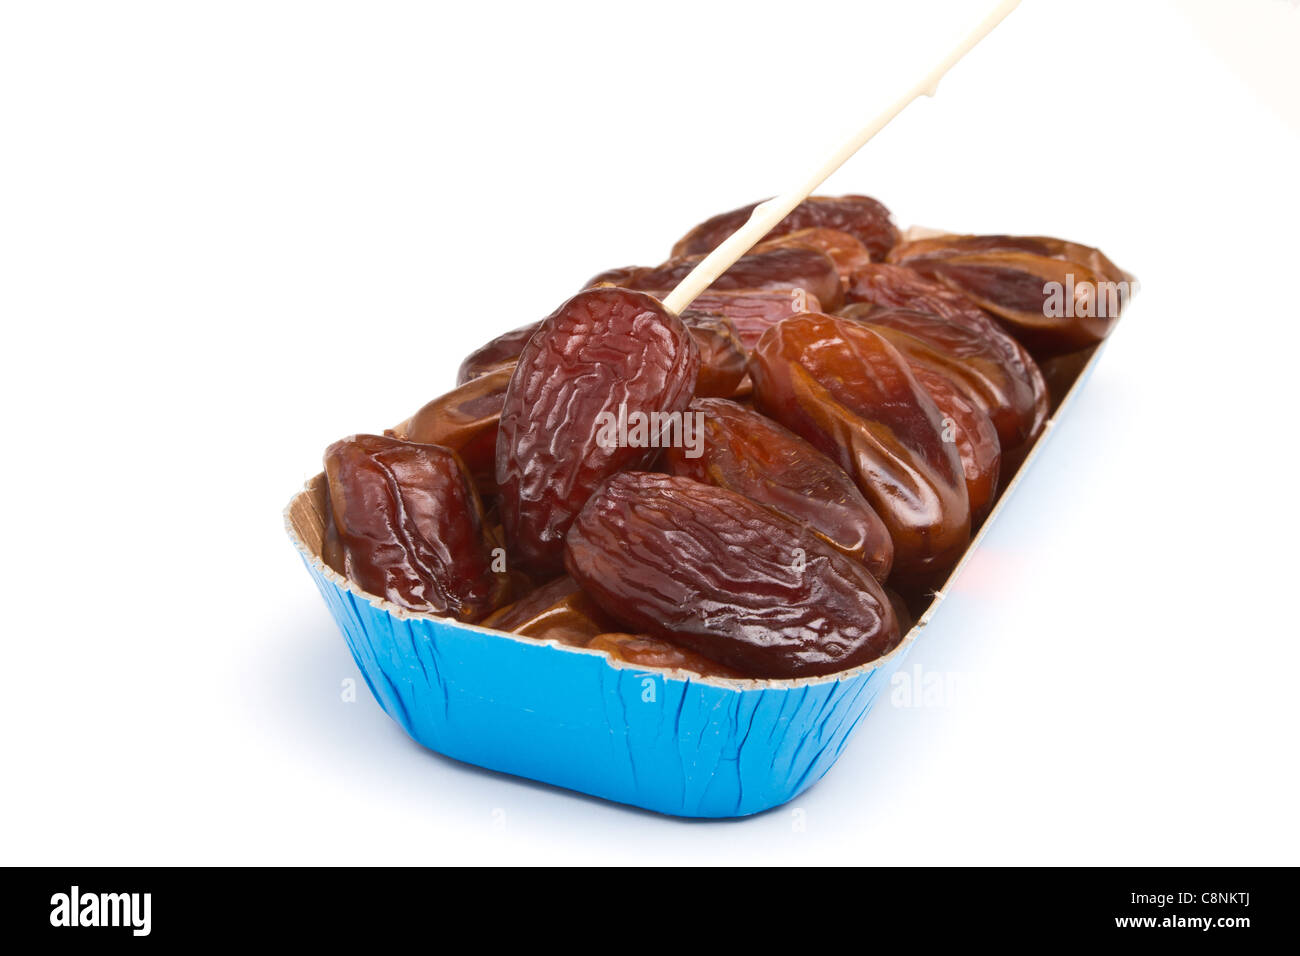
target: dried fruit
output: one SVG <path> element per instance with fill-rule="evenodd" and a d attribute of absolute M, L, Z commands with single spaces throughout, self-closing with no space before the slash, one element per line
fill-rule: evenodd
<path fill-rule="evenodd" d="M 970 399 L 950 378 L 930 367 L 908 361 L 912 373 L 934 401 L 944 418 L 941 437 L 955 445 L 961 460 L 971 513 L 972 529 L 979 525 L 991 509 L 999 487 L 1001 456 L 998 434 L 992 420 L 980 405 Z"/>
<path fill-rule="evenodd" d="M 476 350 L 464 359 L 458 371 L 457 385 L 461 385 L 497 369 L 513 366 L 528 341 L 541 324 L 540 320 L 498 336 Z"/>
<path fill-rule="evenodd" d="M 747 353 L 734 326 L 724 313 L 691 308 L 680 316 L 690 330 L 700 352 L 701 364 L 697 393 L 703 395 L 730 396 L 744 377 Z M 524 346 L 541 325 L 540 321 L 500 336 L 474 352 L 462 363 L 460 375 L 462 384 L 502 371 L 507 381 Z M 432 406 L 457 402 L 458 390 L 429 404 L 426 418 L 433 420 L 440 412 Z M 475 401 L 473 407 L 487 409 L 486 405 Z M 784 314 L 794 314 L 787 309 Z"/>
<path fill-rule="evenodd" d="M 1084 348 L 1103 340 L 1132 292 L 1132 279 L 1095 248 L 1048 237 L 992 235 L 945 235 L 902 243 L 890 253 L 890 262 L 905 265 L 960 292 L 1001 320 L 1018 340 L 1037 355 L 1052 355 Z"/>
<path fill-rule="evenodd" d="M 586 646 L 590 649 L 603 651 L 612 658 L 645 667 L 686 670 L 704 676 L 736 677 L 743 676 L 730 668 L 666 641 L 651 636 L 612 632 L 596 636 Z"/>
<path fill-rule="evenodd" d="M 770 238 L 809 228 L 824 227 L 848 233 L 861 241 L 875 260 L 882 260 L 898 240 L 899 234 L 886 207 L 870 197 L 853 195 L 838 197 L 813 196 L 803 202 L 769 232 Z M 757 203 L 714 216 L 697 226 L 673 246 L 673 256 L 706 254 L 714 249 L 746 222 Z"/>
<path fill-rule="evenodd" d="M 740 258 L 709 287 L 709 291 L 721 291 L 802 288 L 827 308 L 836 308 L 842 301 L 842 288 L 835 264 L 826 254 L 815 249 L 800 246 L 751 252 Z M 673 258 L 657 267 L 625 267 L 606 271 L 592 278 L 586 286 L 611 285 L 648 292 L 664 297 L 695 268 L 702 256 Z"/>
<path fill-rule="evenodd" d="M 944 376 L 985 412 L 995 425 L 1000 443 L 1009 448 L 1014 448 L 1035 437 L 1041 413 L 1039 398 L 1013 368 L 1009 368 L 998 351 L 979 334 L 936 316 L 913 311 L 852 306 L 841 312 L 843 317 L 857 320 L 880 333 L 902 352 L 912 366 L 924 366 Z M 862 307 L 870 310 L 863 314 L 858 312 Z"/>
<path fill-rule="evenodd" d="M 580 292 L 549 316 L 523 349 L 509 385 L 501 417 L 496 454 L 496 479 L 501 491 L 501 514 L 512 561 L 537 576 L 553 576 L 562 570 L 565 532 L 588 497 L 607 478 L 618 471 L 651 465 L 665 440 L 664 423 L 682 425 L 679 415 L 690 402 L 699 369 L 698 349 L 686 326 L 650 295 L 618 288 L 598 288 Z"/>
<path fill-rule="evenodd" d="M 839 465 L 783 426 L 750 409 L 724 399 L 696 399 L 688 411 L 702 415 L 702 440 L 697 449 L 671 448 L 664 454 L 667 472 L 734 491 L 779 514 L 804 526 L 841 552 L 863 562 L 879 582 L 887 579 L 893 562 L 893 545 L 887 529 L 849 476 Z"/>
<path fill-rule="evenodd" d="M 788 319 L 767 331 L 751 354 L 749 366 L 756 408 L 796 432 L 846 469 L 889 530 L 895 546 L 894 577 L 926 576 L 954 565 L 969 542 L 970 512 L 963 469 L 955 445 L 942 441 L 942 417 L 932 398 L 916 380 L 903 356 L 878 333 L 856 321 L 832 316 L 809 314 Z"/>
<path fill-rule="evenodd" d="M 846 307 L 841 313 L 865 320 L 872 313 L 866 303 L 890 310 L 898 309 L 935 315 L 974 334 L 982 349 L 991 349 L 1008 380 L 1004 387 L 1008 403 L 1019 414 L 1018 438 L 1006 430 L 1006 421 L 1001 419 L 1000 436 L 1004 452 L 1034 441 L 1042 431 L 1048 412 L 1047 389 L 1040 369 L 1027 350 L 976 304 L 964 295 L 903 266 L 874 264 L 857 270 L 848 294 L 851 303 L 865 303 Z M 950 338 L 943 326 L 933 325 L 927 332 L 915 321 L 912 325 L 913 334 L 929 335 L 938 347 L 961 350 L 968 347 Z"/>
<path fill-rule="evenodd" d="M 569 531 L 565 562 L 570 573 L 603 609 L 633 632 L 651 634 L 754 677 L 799 677 L 831 673 L 874 660 L 896 646 L 900 638 L 892 606 L 866 567 L 827 545 L 815 535 L 734 492 L 679 477 L 641 472 L 625 472 L 610 479 L 587 503 Z"/>
<path fill-rule="evenodd" d="M 545 584 L 513 603 L 498 610 L 481 622 L 484 626 L 542 640 L 553 640 L 573 646 L 586 646 L 591 639 L 615 626 L 569 576 L 563 576 Z"/>
<path fill-rule="evenodd" d="M 774 248 L 795 247 L 811 248 L 823 252 L 834 262 L 839 273 L 842 287 L 847 290 L 856 272 L 872 263 L 872 257 L 863 243 L 852 235 L 835 229 L 823 228 L 810 228 L 799 230 L 766 240 L 754 247 L 758 251 Z"/>
<path fill-rule="evenodd" d="M 694 394 L 703 397 L 728 397 L 735 394 L 746 374 L 747 351 L 741 343 L 734 325 L 726 317 L 689 309 L 682 313 L 681 318 L 695 340 L 700 357 L 700 369 Z"/>
<path fill-rule="evenodd" d="M 394 430 L 395 436 L 412 442 L 441 445 L 455 451 L 469 470 L 481 494 L 495 494 L 495 457 L 498 426 L 508 384 L 513 373 L 513 362 L 473 379 L 423 406 L 408 422 Z"/>
<path fill-rule="evenodd" d="M 413 610 L 452 615 L 464 621 L 476 621 L 502 603 L 508 586 L 504 574 L 495 572 L 484 529 L 480 500 L 457 454 L 445 448 L 372 435 L 357 435 L 332 444 L 324 455 L 330 502 L 348 577 L 365 591 Z"/>
<path fill-rule="evenodd" d="M 819 312 L 822 308 L 820 301 L 801 287 L 765 290 L 705 291 L 691 303 L 691 310 L 725 316 L 736 330 L 745 349 L 750 350 L 765 331 L 783 319 L 805 312 Z"/>

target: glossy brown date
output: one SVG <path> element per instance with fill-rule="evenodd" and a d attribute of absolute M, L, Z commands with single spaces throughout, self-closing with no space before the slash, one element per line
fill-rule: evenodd
<path fill-rule="evenodd" d="M 893 546 L 887 528 L 842 467 L 795 434 L 769 418 L 734 402 L 721 399 L 696 399 L 688 411 L 702 415 L 703 431 L 698 448 L 674 447 L 664 453 L 667 472 L 733 491 L 807 528 L 841 552 L 864 563 L 879 582 L 887 579 L 893 563 Z"/>
<path fill-rule="evenodd" d="M 840 197 L 813 196 L 804 201 L 767 234 L 772 238 L 808 228 L 828 228 L 845 232 L 861 241 L 874 260 L 882 260 L 900 237 L 887 207 L 867 196 L 848 195 Z M 757 203 L 717 215 L 695 227 L 674 245 L 672 254 L 676 256 L 708 254 L 746 222 Z"/>
<path fill-rule="evenodd" d="M 857 271 L 871 264 L 873 260 L 865 245 L 855 237 L 839 230 L 826 228 L 810 228 L 799 230 L 766 240 L 754 247 L 758 251 L 775 248 L 798 247 L 812 248 L 824 253 L 834 262 L 839 273 L 842 287 L 847 290 Z"/>
<path fill-rule="evenodd" d="M 451 615 L 465 621 L 476 621 L 499 605 L 506 595 L 506 576 L 494 572 L 478 496 L 457 454 L 445 448 L 372 435 L 357 435 L 332 444 L 324 454 L 330 505 L 348 577 L 365 591 L 412 610 Z"/>
<path fill-rule="evenodd" d="M 1008 448 L 1014 448 L 1036 437 L 1043 420 L 1042 398 L 1002 360 L 1003 355 L 979 334 L 933 315 L 907 310 L 881 309 L 869 306 L 850 306 L 841 312 L 841 316 L 859 321 L 883 335 L 901 352 L 913 367 L 924 366 L 946 377 L 985 412 L 995 425 L 1000 444 Z"/>
<path fill-rule="evenodd" d="M 496 448 L 496 480 L 501 491 L 500 508 L 511 561 L 537 577 L 555 576 L 563 569 L 564 536 L 578 511 L 603 480 L 621 470 L 648 466 L 660 455 L 659 434 L 637 433 L 632 426 L 639 418 L 683 412 L 691 400 L 699 369 L 699 352 L 687 327 L 650 295 L 618 288 L 596 288 L 581 292 L 556 309 L 529 340 L 519 358 L 506 393 Z M 628 428 L 609 430 L 610 421 L 628 422 Z"/>
<path fill-rule="evenodd" d="M 613 623 L 578 586 L 572 578 L 566 575 L 545 584 L 513 603 L 496 611 L 481 622 L 484 626 L 542 640 L 553 640 L 573 646 L 586 646 L 591 639 L 613 628 Z"/>
<path fill-rule="evenodd" d="M 840 464 L 852 477 L 889 530 L 895 547 L 894 577 L 904 579 L 931 575 L 953 566 L 970 540 L 970 508 L 960 456 L 953 444 L 942 441 L 942 415 L 931 397 L 914 377 L 904 357 L 881 335 L 854 320 L 810 313 L 787 320 L 767 331 L 751 354 L 749 367 L 757 410 L 782 423 Z"/>
<path fill-rule="evenodd" d="M 734 678 L 743 676 L 733 669 L 661 639 L 650 636 L 613 632 L 595 636 L 586 646 L 590 649 L 603 651 L 612 658 L 644 667 L 685 670 L 707 677 L 713 676 Z"/>
<path fill-rule="evenodd" d="M 468 355 L 463 361 L 458 371 L 457 386 L 461 385 L 495 370 L 513 366 L 528 341 L 541 324 L 540 320 L 498 336 Z"/>
<path fill-rule="evenodd" d="M 744 377 L 747 352 L 741 341 L 737 330 L 724 313 L 713 314 L 697 309 L 689 309 L 680 316 L 695 339 L 700 354 L 701 366 L 696 392 L 701 395 L 731 396 Z M 504 372 L 506 382 L 526 343 L 541 325 L 540 321 L 500 336 L 474 352 L 462 363 L 460 374 L 462 386 L 478 378 Z M 459 389 L 428 404 L 426 418 L 436 420 L 441 408 L 459 403 L 458 395 L 478 394 Z M 484 384 L 483 389 L 495 389 L 495 376 L 492 385 Z M 487 408 L 475 400 L 474 409 Z"/>
<path fill-rule="evenodd" d="M 837 308 L 842 301 L 842 288 L 836 264 L 824 253 L 816 249 L 800 246 L 751 252 L 741 257 L 709 287 L 709 291 L 753 290 L 799 288 L 816 297 L 824 308 Z M 695 268 L 702 256 L 675 258 L 656 267 L 625 267 L 600 273 L 588 282 L 586 286 L 611 285 L 648 292 L 664 297 Z"/>
<path fill-rule="evenodd" d="M 947 235 L 904 242 L 891 251 L 889 261 L 906 266 L 961 293 L 998 318 L 1033 353 L 1046 356 L 1082 349 L 1103 340 L 1132 291 L 1132 278 L 1118 268 L 1097 249 L 1049 237 L 992 235 Z"/>
<path fill-rule="evenodd" d="M 469 470 L 481 494 L 495 494 L 495 464 L 497 433 L 505 396 L 513 371 L 513 361 L 467 382 L 426 404 L 406 423 L 395 430 L 396 437 L 419 443 L 442 445 L 456 452 Z"/>
<path fill-rule="evenodd" d="M 934 401 L 944 418 L 941 436 L 955 445 L 961 460 L 971 513 L 972 529 L 977 528 L 991 509 L 997 494 L 1000 479 L 1001 447 L 997 431 L 990 417 L 980 405 L 970 399 L 950 378 L 928 366 L 909 362 L 912 373 Z"/>
<path fill-rule="evenodd" d="M 701 397 L 729 397 L 735 394 L 746 374 L 747 353 L 732 322 L 724 316 L 688 309 L 682 313 L 681 318 L 695 340 L 700 357 L 700 368 L 694 393 Z"/>
<path fill-rule="evenodd" d="M 566 567 L 583 589 L 609 614 L 633 632 L 650 634 L 753 677 L 787 678 L 830 673 L 874 660 L 896 646 L 901 638 L 890 602 L 865 566 L 839 552 L 808 531 L 736 493 L 679 477 L 641 472 L 625 472 L 610 479 L 585 505 L 567 536 Z"/>
<path fill-rule="evenodd" d="M 1007 380 L 1005 387 L 1008 401 L 1019 417 L 1018 437 L 1007 431 L 1005 420 L 999 419 L 1003 451 L 1036 439 L 1044 426 L 1048 412 L 1048 398 L 1046 385 L 1038 365 L 1025 348 L 1010 335 L 987 313 L 963 294 L 903 266 L 874 264 L 857 270 L 848 293 L 850 304 L 841 312 L 856 318 L 864 318 L 871 313 L 870 305 L 886 310 L 901 310 L 931 314 L 968 331 L 981 344 L 980 349 L 993 351 L 987 360 L 1000 367 Z M 930 336 L 940 348 L 967 349 L 966 345 L 953 338 L 942 324 L 925 329 L 921 323 L 912 322 L 914 334 Z"/>
<path fill-rule="evenodd" d="M 783 288 L 766 290 L 705 291 L 691 303 L 691 310 L 720 315 L 728 319 L 736 330 L 742 345 L 747 351 L 753 347 L 764 332 L 779 321 L 804 312 L 817 312 L 823 310 L 819 299 L 801 288 Z"/>

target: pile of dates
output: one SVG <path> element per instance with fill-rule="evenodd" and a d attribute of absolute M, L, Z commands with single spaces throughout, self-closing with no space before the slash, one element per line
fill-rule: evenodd
<path fill-rule="evenodd" d="M 1044 428 L 1047 416 L 1120 312 L 1131 280 L 1096 249 L 1051 238 L 992 235 L 936 235 L 905 240 L 884 205 L 865 196 L 807 199 L 678 316 L 661 301 L 705 255 L 745 222 L 752 206 L 715 216 L 684 235 L 663 265 L 604 271 L 545 319 L 500 336 L 466 357 L 456 386 L 388 433 L 344 438 L 325 451 L 329 504 L 323 558 L 363 590 L 406 608 L 605 653 L 638 666 L 676 668 L 707 676 L 789 678 L 829 674 L 872 661 L 898 645 L 916 613 L 943 582 Z"/>

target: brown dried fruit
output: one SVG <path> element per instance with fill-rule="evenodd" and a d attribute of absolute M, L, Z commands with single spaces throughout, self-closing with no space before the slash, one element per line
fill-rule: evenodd
<path fill-rule="evenodd" d="M 942 417 L 932 398 L 915 378 L 903 356 L 878 333 L 851 319 L 809 314 L 787 320 L 767 331 L 751 354 L 749 368 L 754 384 L 755 408 L 794 431 L 841 465 L 852 477 L 889 530 L 895 546 L 894 577 L 910 578 L 944 570 L 956 563 L 969 541 L 970 510 L 961 460 L 955 446 L 942 440 Z"/>
<path fill-rule="evenodd" d="M 700 356 L 700 369 L 694 394 L 703 397 L 727 397 L 735 394 L 746 374 L 747 351 L 741 343 L 734 325 L 724 316 L 688 309 L 682 313 L 681 318 L 695 340 Z"/>
<path fill-rule="evenodd" d="M 324 454 L 330 504 L 342 549 L 347 577 L 366 591 L 413 610 L 450 615 L 473 622 L 502 603 L 508 586 L 504 574 L 494 573 L 479 498 L 457 454 L 445 448 L 372 435 L 357 435 L 332 444 Z"/>
<path fill-rule="evenodd" d="M 468 355 L 463 361 L 458 371 L 457 384 L 461 385 L 495 370 L 513 366 L 528 341 L 541 324 L 540 320 L 498 336 Z"/>
<path fill-rule="evenodd" d="M 649 295 L 618 288 L 596 288 L 579 293 L 548 317 L 523 349 L 508 389 L 498 434 L 496 476 L 501 492 L 501 512 L 512 561 L 537 576 L 553 576 L 562 570 L 565 532 L 588 497 L 608 476 L 625 469 L 649 466 L 659 454 L 664 437 L 658 427 L 664 416 L 682 412 L 691 400 L 699 368 L 698 348 L 686 326 Z M 610 423 L 622 423 L 611 432 Z"/>
<path fill-rule="evenodd" d="M 1047 389 L 1038 365 L 1025 348 L 1004 330 L 992 317 L 964 295 L 903 266 L 874 264 L 857 271 L 849 293 L 850 302 L 863 304 L 847 306 L 841 313 L 865 320 L 873 313 L 868 304 L 887 310 L 901 310 L 931 314 L 973 333 L 982 348 L 990 349 L 996 354 L 987 358 L 1001 367 L 1007 380 L 1004 389 L 1008 403 L 1019 415 L 1018 436 L 1006 430 L 1006 420 L 999 418 L 1003 452 L 1034 442 L 1042 430 L 1048 414 Z M 938 347 L 961 350 L 968 347 L 951 338 L 943 326 L 933 326 L 927 331 L 918 323 L 912 322 L 912 334 L 931 337 Z"/>
<path fill-rule="evenodd" d="M 801 246 L 750 252 L 743 256 L 712 283 L 708 291 L 721 291 L 802 288 L 827 308 L 836 308 L 842 301 L 842 288 L 835 264 L 826 254 L 814 249 Z M 652 293 L 662 298 L 674 289 L 695 267 L 702 256 L 673 258 L 657 267 L 625 267 L 606 271 L 592 278 L 586 286 L 612 285 Z"/>
<path fill-rule="evenodd" d="M 578 586 L 572 578 L 566 575 L 545 584 L 513 603 L 496 611 L 481 622 L 484 626 L 542 640 L 553 640 L 573 646 L 587 646 L 591 639 L 609 630 L 614 624 Z"/>
<path fill-rule="evenodd" d="M 767 239 L 754 247 L 756 251 L 774 248 L 793 247 L 802 247 L 815 249 L 824 253 L 834 262 L 839 273 L 842 287 L 848 289 L 857 271 L 872 264 L 872 257 L 863 243 L 855 237 L 845 232 L 827 228 L 810 228 L 794 231 L 778 237 Z"/>
<path fill-rule="evenodd" d="M 683 670 L 693 672 L 701 676 L 738 677 L 743 676 L 732 669 L 685 649 L 651 636 L 612 632 L 596 636 L 586 646 L 590 649 L 603 651 L 612 658 L 645 667 Z"/>
<path fill-rule="evenodd" d="M 923 365 L 948 378 L 993 421 L 1001 444 L 1012 449 L 1034 439 L 1041 428 L 1042 397 L 1004 361 L 1005 355 L 980 334 L 934 315 L 907 310 L 883 309 L 867 306 L 849 306 L 841 313 L 843 317 L 860 321 L 879 332 L 901 351 L 912 366 Z"/>
<path fill-rule="evenodd" d="M 861 241 L 875 260 L 882 260 L 900 237 L 887 207 L 867 196 L 848 195 L 839 197 L 813 196 L 803 202 L 769 232 L 769 237 L 777 237 L 799 230 L 821 227 L 838 230 L 849 234 Z M 673 246 L 673 256 L 707 254 L 748 221 L 757 203 L 714 216 L 697 226 Z"/>
<path fill-rule="evenodd" d="M 836 549 L 864 563 L 880 582 L 888 578 L 893 560 L 893 545 L 883 521 L 873 510 L 847 473 L 827 456 L 777 422 L 741 405 L 721 399 L 697 399 L 688 410 L 702 415 L 702 433 L 698 448 L 671 448 L 664 454 L 667 472 L 733 491 L 807 528 Z"/>
<path fill-rule="evenodd" d="M 469 470 L 481 494 L 495 494 L 495 460 L 497 435 L 502 407 L 513 370 L 513 361 L 508 365 L 494 369 L 459 386 L 450 392 L 426 404 L 406 423 L 395 430 L 396 436 L 412 442 L 441 445 L 455 451 Z"/>
<path fill-rule="evenodd" d="M 753 347 L 764 332 L 779 321 L 804 312 L 817 312 L 823 310 L 820 301 L 801 287 L 765 290 L 705 291 L 691 303 L 691 310 L 725 316 L 730 321 L 740 337 L 741 344 L 747 351 Z"/>
<path fill-rule="evenodd" d="M 982 408 L 963 393 L 952 380 L 929 366 L 908 362 L 913 374 L 929 394 L 944 417 L 943 438 L 955 444 L 961 460 L 970 506 L 972 528 L 978 527 L 991 509 L 999 488 L 1001 456 L 999 438 L 993 422 Z"/>
<path fill-rule="evenodd" d="M 1097 249 L 1049 237 L 992 235 L 946 235 L 902 243 L 891 252 L 889 261 L 905 265 L 960 292 L 997 317 L 1030 351 L 1044 356 L 1086 348 L 1104 339 L 1132 291 L 1132 277 L 1120 270 Z"/>
<path fill-rule="evenodd" d="M 831 673 L 871 661 L 891 650 L 899 641 L 897 623 L 887 597 L 865 566 L 825 544 L 820 538 L 738 494 L 684 478 L 643 472 L 625 472 L 610 479 L 586 504 L 569 532 L 566 554 L 568 571 L 604 610 L 634 632 L 651 634 L 754 677 L 799 677 Z"/>

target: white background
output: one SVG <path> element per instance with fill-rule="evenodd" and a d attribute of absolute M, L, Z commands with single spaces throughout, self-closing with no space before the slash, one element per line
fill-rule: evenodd
<path fill-rule="evenodd" d="M 1297 230 L 1300 157 L 1300 14 L 1295 3 L 1026 2 L 992 37 L 830 181 L 825 191 L 876 194 L 904 224 L 1059 235 L 1099 246 L 1144 283 L 1092 381 L 1019 490 L 908 667 L 951 688 L 934 706 L 878 705 L 824 780 L 790 806 L 745 821 L 704 824 L 672 820 L 459 765 L 413 745 L 370 699 L 339 700 L 356 668 L 282 529 L 280 512 L 335 437 L 391 425 L 449 386 L 462 355 L 494 334 L 541 317 L 602 268 L 659 261 L 679 234 L 703 217 L 783 189 L 904 87 L 980 16 L 989 3 L 692 3 L 643 4 L 5 3 L 0 14 L 0 303 L 3 416 L 0 862 L 45 864 L 455 862 L 1298 863 L 1296 542 Z"/>

